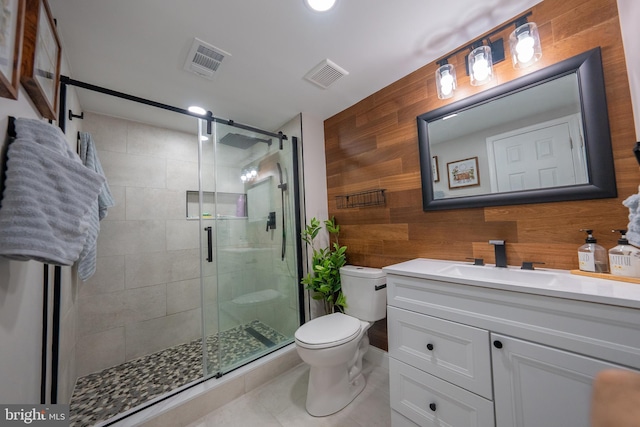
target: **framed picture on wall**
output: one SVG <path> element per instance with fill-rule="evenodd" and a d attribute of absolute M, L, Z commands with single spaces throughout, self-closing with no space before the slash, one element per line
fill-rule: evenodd
<path fill-rule="evenodd" d="M 449 187 L 450 189 L 473 186 L 476 186 L 480 184 L 478 167 L 478 158 L 476 157 L 470 158 L 447 163 L 448 179 Z"/>
<path fill-rule="evenodd" d="M 20 78 L 20 55 L 22 47 L 23 26 L 24 20 L 25 0 L 0 0 L 0 97 L 14 99 L 18 99 L 18 89 Z"/>
<path fill-rule="evenodd" d="M 61 46 L 49 6 L 46 0 L 26 0 L 22 54 L 22 63 L 20 80 L 39 112 L 47 119 L 56 120 L 61 53 Z"/>

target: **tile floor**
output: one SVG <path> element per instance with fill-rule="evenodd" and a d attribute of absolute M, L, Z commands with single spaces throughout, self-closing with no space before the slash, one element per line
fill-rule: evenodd
<path fill-rule="evenodd" d="M 173 347 L 78 379 L 70 404 L 70 419 L 72 427 L 90 426 L 125 412 L 134 407 L 198 379 L 202 377 L 202 340 L 198 339 L 186 344 Z M 228 368 L 285 341 L 287 337 L 258 321 L 253 322 L 207 337 L 208 372 L 212 373 L 218 371 L 218 347 L 222 348 L 222 365 Z"/>
<path fill-rule="evenodd" d="M 310 416 L 305 409 L 309 367 L 303 363 L 298 365 L 287 372 L 210 413 L 186 427 L 211 427 L 215 426 L 236 427 L 258 426 L 263 427 L 372 427 L 385 427 L 391 425 L 390 413 L 388 369 L 383 365 L 377 365 L 365 360 L 363 368 L 367 384 L 362 393 L 346 408 L 333 415 L 318 418 Z"/>

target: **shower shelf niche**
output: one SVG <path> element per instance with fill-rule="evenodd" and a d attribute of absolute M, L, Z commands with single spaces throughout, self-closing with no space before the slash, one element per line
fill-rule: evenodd
<path fill-rule="evenodd" d="M 222 192 L 205 192 L 203 194 L 203 204 L 202 211 L 204 214 L 202 220 L 214 219 L 213 213 L 216 212 L 216 196 L 217 198 L 217 215 L 218 219 L 247 219 L 247 214 L 246 203 L 247 197 L 246 193 Z M 199 220 L 199 191 L 186 191 L 186 216 L 187 220 Z"/>

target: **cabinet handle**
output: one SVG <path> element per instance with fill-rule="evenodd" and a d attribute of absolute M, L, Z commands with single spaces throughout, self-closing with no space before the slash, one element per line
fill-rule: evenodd
<path fill-rule="evenodd" d="M 434 349 L 434 345 L 432 343 L 428 343 L 426 346 L 426 348 L 430 351 L 432 351 Z"/>
<path fill-rule="evenodd" d="M 497 349 L 501 349 L 503 346 L 502 342 L 498 340 L 495 340 L 493 343 L 494 347 L 499 348 Z"/>
<path fill-rule="evenodd" d="M 434 411 L 435 413 L 436 409 L 436 404 L 434 403 L 430 403 L 429 406 L 430 410 Z"/>

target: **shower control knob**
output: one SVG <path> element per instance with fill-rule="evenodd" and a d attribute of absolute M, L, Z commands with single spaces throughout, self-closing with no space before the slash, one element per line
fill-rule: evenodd
<path fill-rule="evenodd" d="M 435 412 L 436 410 L 436 403 L 430 403 L 429 406 L 430 410 Z"/>
<path fill-rule="evenodd" d="M 429 351 L 433 351 L 434 347 L 435 346 L 431 343 L 428 343 L 426 347 Z"/>

